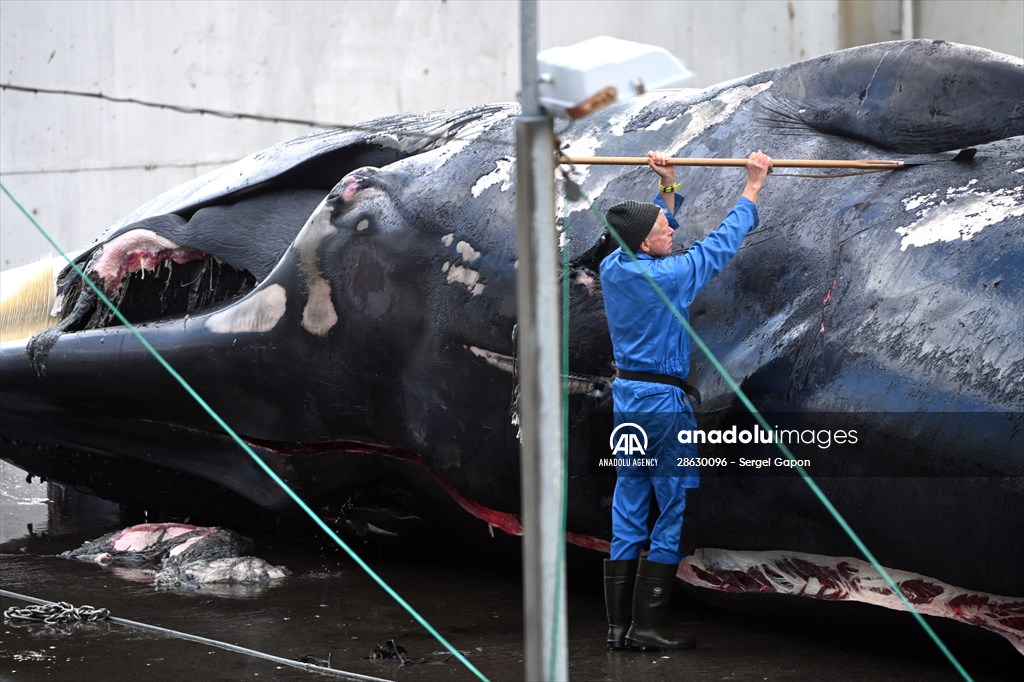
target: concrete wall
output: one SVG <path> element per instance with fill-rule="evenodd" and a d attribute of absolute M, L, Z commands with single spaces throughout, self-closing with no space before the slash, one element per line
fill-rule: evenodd
<path fill-rule="evenodd" d="M 489 3 L 486 13 L 474 2 L 213 2 L 115 1 L 24 2 L 4 0 L 0 5 L 0 73 L 2 82 L 107 94 L 162 103 L 331 122 L 353 122 L 398 111 L 462 106 L 493 99 L 512 100 L 518 75 L 514 3 Z M 0 178 L 63 247 L 82 247 L 117 218 L 163 190 L 261 148 L 314 130 L 303 126 L 215 118 L 76 97 L 3 91 L 0 95 Z M 0 205 L 0 266 L 7 268 L 46 251 L 45 243 L 6 198 Z"/>
<path fill-rule="evenodd" d="M 914 21 L 915 37 L 939 37 L 954 42 L 972 44 L 1024 58 L 1024 0 L 975 0 L 971 2 L 956 2 L 952 0 L 920 0 L 915 4 Z"/>
<path fill-rule="evenodd" d="M 519 88 L 518 3 L 513 0 L 355 0 L 328 2 L 41 1 L 1 0 L 0 5 L 0 79 L 2 83 L 90 92 L 162 103 L 349 124 L 393 112 L 462 107 L 485 102 L 515 100 Z M 0 96 L 0 179 L 63 248 L 82 248 L 116 219 L 167 188 L 271 144 L 313 130 L 301 125 L 222 119 L 79 97 L 1 91 Z M 890 24 L 900 2 L 849 3 L 838 0 L 777 0 L 708 2 L 547 0 L 540 3 L 540 48 L 568 44 L 596 35 L 609 35 L 663 46 L 681 58 L 696 75 L 689 85 L 703 86 L 857 44 L 896 38 Z M 921 37 L 947 37 L 1021 55 L 1023 0 L 973 2 L 913 3 L 939 10 L 919 13 Z M 50 253 L 50 248 L 6 197 L 0 197 L 0 267 L 8 268 Z"/>
<path fill-rule="evenodd" d="M 950 0 L 847 0 L 840 5 L 840 22 L 844 47 L 898 39 L 906 32 L 907 37 L 938 39 L 980 46 L 1024 58 L 1024 0 L 974 0 L 970 2 Z"/>

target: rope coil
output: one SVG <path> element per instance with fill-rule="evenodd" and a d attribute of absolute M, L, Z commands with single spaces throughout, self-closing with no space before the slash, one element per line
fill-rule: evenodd
<path fill-rule="evenodd" d="M 66 602 L 50 602 L 34 597 L 13 592 L 0 588 L 0 596 L 29 602 L 37 605 L 28 607 L 9 607 L 4 614 L 5 620 L 13 625 L 18 620 L 38 622 L 36 615 L 50 610 L 60 613 L 74 611 L 80 614 L 92 615 L 93 611 L 103 613 L 102 618 L 96 617 L 88 620 L 104 620 L 119 625 L 135 628 L 164 637 L 171 637 L 187 641 L 211 646 L 313 673 L 356 682 L 389 682 L 382 678 L 331 668 L 331 654 L 325 659 L 307 655 L 297 659 L 289 659 L 225 642 L 175 630 L 118 617 L 110 616 L 107 609 L 98 609 L 85 605 L 76 609 Z M 73 624 L 80 621 L 69 621 Z"/>
<path fill-rule="evenodd" d="M 110 614 L 109 609 L 84 605 L 76 607 L 66 601 L 62 601 L 41 605 L 34 605 L 22 607 L 11 606 L 4 613 L 4 621 L 17 621 L 40 622 L 51 625 L 107 620 Z"/>

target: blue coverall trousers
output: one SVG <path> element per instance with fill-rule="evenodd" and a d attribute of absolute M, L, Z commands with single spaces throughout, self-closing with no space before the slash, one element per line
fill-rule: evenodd
<path fill-rule="evenodd" d="M 662 384 L 616 379 L 612 385 L 615 410 L 615 425 L 633 423 L 642 426 L 648 437 L 648 446 L 641 460 L 657 459 L 656 467 L 649 464 L 633 465 L 634 457 L 621 457 L 627 462 L 616 467 L 617 479 L 613 498 L 611 560 L 626 560 L 638 558 L 645 547 L 650 546 L 648 561 L 679 564 L 683 557 L 680 544 L 687 489 L 700 485 L 697 468 L 679 466 L 679 458 L 696 457 L 696 445 L 680 444 L 677 437 L 680 430 L 696 430 L 696 421 L 689 403 L 683 391 L 677 387 Z M 652 492 L 660 512 L 652 530 L 647 529 Z"/>

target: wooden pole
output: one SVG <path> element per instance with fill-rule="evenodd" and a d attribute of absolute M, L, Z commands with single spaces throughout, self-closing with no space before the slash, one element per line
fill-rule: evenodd
<path fill-rule="evenodd" d="M 904 167 L 904 161 L 882 160 L 830 160 L 772 159 L 772 166 L 776 168 L 848 168 L 871 169 L 896 169 Z M 559 164 L 592 165 L 647 165 L 647 157 L 571 157 L 559 156 Z M 667 163 L 674 166 L 711 166 L 746 167 L 747 159 L 695 158 L 668 158 Z"/>

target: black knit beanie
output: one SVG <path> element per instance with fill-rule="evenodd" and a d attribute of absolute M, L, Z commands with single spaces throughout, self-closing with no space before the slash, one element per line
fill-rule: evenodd
<path fill-rule="evenodd" d="M 627 200 L 614 206 L 607 211 L 606 218 L 625 243 L 634 253 L 638 252 L 642 243 L 649 235 L 657 219 L 661 209 L 653 203 L 647 203 L 631 200 Z"/>

